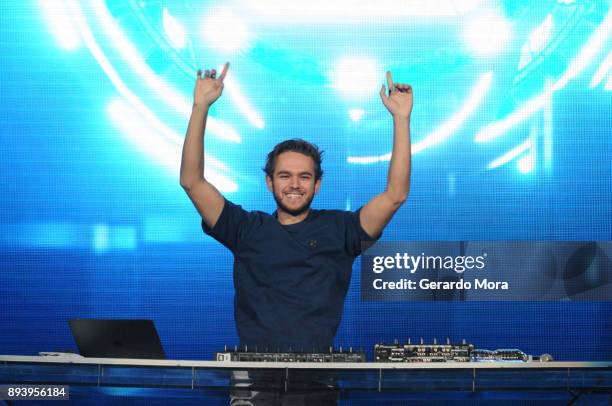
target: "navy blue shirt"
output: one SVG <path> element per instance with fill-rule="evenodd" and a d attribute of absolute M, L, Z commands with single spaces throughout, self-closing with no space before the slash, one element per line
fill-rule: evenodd
<path fill-rule="evenodd" d="M 341 318 L 344 300 L 350 281 L 354 259 L 361 253 L 361 242 L 374 240 L 362 228 L 359 221 L 359 210 L 355 212 L 335 210 L 310 210 L 306 219 L 299 223 L 290 225 L 281 225 L 275 216 L 259 211 L 249 212 L 225 199 L 224 209 L 212 230 L 202 222 L 203 230 L 231 250 L 234 255 L 235 318 L 241 346 L 258 347 L 260 351 L 287 350 L 290 346 L 295 350 L 323 349 L 331 345 Z"/>

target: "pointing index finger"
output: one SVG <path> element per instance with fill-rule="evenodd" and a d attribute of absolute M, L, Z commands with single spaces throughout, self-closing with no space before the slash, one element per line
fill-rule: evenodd
<path fill-rule="evenodd" d="M 224 79 L 228 70 L 229 66 L 229 62 L 226 62 L 224 65 L 222 72 L 218 79 L 219 81 L 223 82 Z"/>
<path fill-rule="evenodd" d="M 389 91 L 392 91 L 393 89 L 393 85 L 391 73 L 392 72 L 388 71 L 386 73 L 387 82 Z"/>

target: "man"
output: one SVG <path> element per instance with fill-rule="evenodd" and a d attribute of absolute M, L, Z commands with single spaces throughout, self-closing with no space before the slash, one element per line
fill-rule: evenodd
<path fill-rule="evenodd" d="M 409 127 L 412 108 L 412 90 L 409 85 L 393 84 L 391 74 L 387 72 L 389 95 L 383 85 L 380 91 L 382 102 L 393 117 L 393 147 L 386 189 L 356 212 L 332 210 L 312 210 L 310 206 L 321 185 L 322 176 L 320 152 L 317 147 L 302 140 L 289 140 L 278 144 L 270 154 L 265 168 L 267 185 L 277 203 L 277 210 L 272 215 L 258 211 L 248 212 L 224 198 L 204 176 L 203 138 L 209 107 L 222 95 L 223 83 L 229 67 L 227 62 L 218 78 L 215 69 L 198 72 L 194 94 L 194 103 L 182 154 L 180 182 L 201 216 L 203 229 L 234 253 L 235 317 L 241 346 L 260 351 L 321 350 L 331 345 L 339 323 L 355 257 L 361 253 L 361 241 L 375 241 L 406 199 L 409 191 L 411 150 Z"/>

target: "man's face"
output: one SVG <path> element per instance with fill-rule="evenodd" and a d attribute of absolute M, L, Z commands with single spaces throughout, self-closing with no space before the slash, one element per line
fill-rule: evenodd
<path fill-rule="evenodd" d="M 307 211 L 320 186 L 320 179 L 315 182 L 315 164 L 312 158 L 297 152 L 288 151 L 283 153 L 278 156 L 274 170 L 273 179 L 266 175 L 266 181 L 269 189 L 272 193 L 279 209 L 292 215 L 297 216 Z"/>

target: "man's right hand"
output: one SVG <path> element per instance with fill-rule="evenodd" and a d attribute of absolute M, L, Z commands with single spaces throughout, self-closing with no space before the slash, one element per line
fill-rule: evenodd
<path fill-rule="evenodd" d="M 194 92 L 194 104 L 207 108 L 215 102 L 221 95 L 224 87 L 223 82 L 229 67 L 229 62 L 226 62 L 223 68 L 221 75 L 217 78 L 215 69 L 205 71 L 204 77 L 202 77 L 202 70 L 198 70 L 196 84 Z"/>

